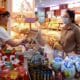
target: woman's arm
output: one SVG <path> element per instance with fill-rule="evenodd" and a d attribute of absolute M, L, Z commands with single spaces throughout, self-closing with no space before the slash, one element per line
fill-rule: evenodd
<path fill-rule="evenodd" d="M 79 54 L 80 54 L 80 29 L 78 28 L 76 28 L 75 31 L 75 35 L 76 47 L 76 53 Z"/>
<path fill-rule="evenodd" d="M 15 47 L 24 43 L 24 45 L 27 41 L 25 36 L 24 38 L 17 41 L 11 39 L 7 41 L 6 40 L 6 44 L 8 44 L 13 47 Z"/>

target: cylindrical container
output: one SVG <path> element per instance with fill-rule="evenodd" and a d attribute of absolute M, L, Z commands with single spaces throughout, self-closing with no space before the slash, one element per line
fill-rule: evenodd
<path fill-rule="evenodd" d="M 73 63 L 69 61 L 64 61 L 61 66 L 61 70 L 63 73 L 65 77 L 69 79 L 70 77 L 70 79 L 75 77 L 76 72 L 75 67 Z"/>
<path fill-rule="evenodd" d="M 52 66 L 55 71 L 56 71 L 60 70 L 62 62 L 63 62 L 63 59 L 61 57 L 58 57 L 54 58 L 54 59 L 52 63 Z"/>

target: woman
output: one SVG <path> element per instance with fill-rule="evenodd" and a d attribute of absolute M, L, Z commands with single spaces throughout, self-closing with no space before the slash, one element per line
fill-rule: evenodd
<path fill-rule="evenodd" d="M 0 8 L 0 43 L 3 42 L 2 43 L 2 44 L 0 44 L 1 45 L 1 47 L 4 42 L 4 44 L 8 44 L 13 47 L 17 46 L 23 43 L 26 39 L 26 37 L 25 37 L 17 42 L 17 41 L 12 40 L 10 36 L 6 30 L 7 26 L 7 24 L 10 14 L 7 10 L 4 9 L 6 8 Z"/>
<path fill-rule="evenodd" d="M 78 26 L 75 22 L 75 12 L 71 10 L 65 10 L 62 16 L 62 20 L 64 24 L 64 25 L 61 35 L 61 40 L 60 41 L 64 51 L 67 55 L 68 52 L 69 56 L 71 52 L 72 55 L 80 54 L 80 30 Z"/>

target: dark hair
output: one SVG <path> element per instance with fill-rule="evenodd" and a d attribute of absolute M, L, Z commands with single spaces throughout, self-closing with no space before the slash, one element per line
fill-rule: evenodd
<path fill-rule="evenodd" d="M 67 12 L 69 16 L 72 21 L 72 23 L 75 23 L 75 11 L 71 10 L 70 11 L 69 9 L 65 11 Z"/>
<path fill-rule="evenodd" d="M 7 10 L 6 12 L 0 14 L 0 16 L 10 16 L 10 14 Z"/>
<path fill-rule="evenodd" d="M 39 12 L 35 12 L 36 17 L 38 13 Z"/>

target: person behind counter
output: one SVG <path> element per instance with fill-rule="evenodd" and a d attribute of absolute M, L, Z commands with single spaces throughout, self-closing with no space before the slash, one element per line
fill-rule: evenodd
<path fill-rule="evenodd" d="M 5 28 L 7 28 L 7 23 L 9 19 L 10 15 L 10 13 L 4 8 L 0 8 L 0 44 L 2 42 L 1 46 L 3 43 L 6 44 L 4 43 L 8 44 L 13 47 L 17 46 L 21 44 L 26 40 L 26 35 L 22 40 L 21 38 L 18 42 L 13 40 L 12 40 L 10 36 Z"/>
<path fill-rule="evenodd" d="M 73 55 L 79 54 L 80 56 L 80 31 L 78 26 L 75 21 L 75 12 L 71 10 L 65 10 L 63 14 L 62 15 L 62 20 L 64 24 L 64 26 L 61 33 L 61 40 L 60 41 L 62 46 L 65 53 L 70 55 L 71 54 L 75 54 Z"/>

